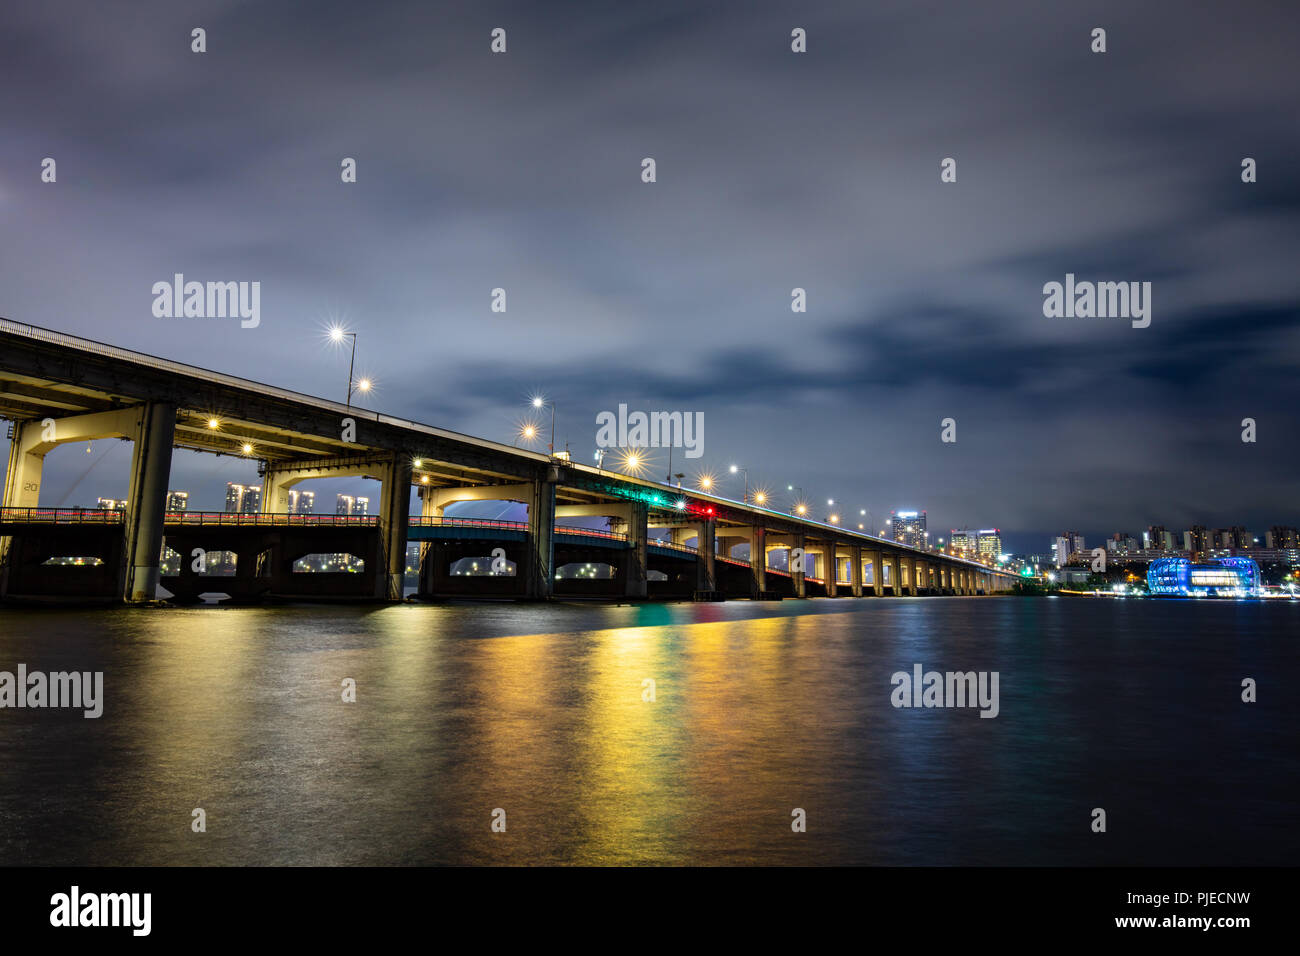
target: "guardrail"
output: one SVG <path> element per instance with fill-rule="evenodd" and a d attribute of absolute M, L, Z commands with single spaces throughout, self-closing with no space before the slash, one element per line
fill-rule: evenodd
<path fill-rule="evenodd" d="M 365 515 L 299 514 L 279 513 L 253 514 L 245 513 L 170 511 L 165 514 L 164 524 L 190 526 L 285 526 L 373 527 L 379 524 L 379 516 Z"/>
<path fill-rule="evenodd" d="M 628 541 L 628 537 L 626 534 L 568 526 L 556 526 L 553 531 L 557 534 L 563 534 L 599 537 L 614 540 Z"/>
<path fill-rule="evenodd" d="M 409 520 L 410 527 L 452 527 L 483 528 L 499 530 L 524 531 L 529 530 L 529 524 L 525 522 L 485 519 L 453 518 L 433 516 L 412 516 Z M 584 536 L 626 541 L 627 534 L 570 526 L 554 526 L 554 534 Z"/>
<path fill-rule="evenodd" d="M 125 512 L 119 510 L 67 508 L 13 507 L 0 508 L 0 522 L 51 524 L 121 524 L 125 522 Z"/>
<path fill-rule="evenodd" d="M 651 537 L 648 541 L 648 545 L 672 550 L 694 555 L 698 555 L 698 549 L 695 547 L 678 544 Z"/>
<path fill-rule="evenodd" d="M 411 516 L 408 521 L 409 527 L 465 527 L 484 528 L 504 530 L 527 530 L 529 526 L 526 522 L 508 521 L 489 519 L 452 518 L 437 516 Z"/>

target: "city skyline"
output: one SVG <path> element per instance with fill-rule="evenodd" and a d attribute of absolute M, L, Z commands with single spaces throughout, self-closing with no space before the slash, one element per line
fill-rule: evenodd
<path fill-rule="evenodd" d="M 1274 523 L 1258 533 L 1237 523 L 1214 526 L 1195 524 L 1183 530 L 1172 531 L 1161 525 L 1148 525 L 1136 535 L 1124 530 L 1101 534 L 1065 532 L 1078 537 L 1078 544 L 1070 547 L 1069 554 L 1090 553 L 1083 545 L 1091 539 L 1109 552 L 1136 550 L 1168 551 L 1197 553 L 1219 549 L 1238 549 L 1291 550 L 1300 549 L 1300 530 L 1294 525 Z M 1029 545 L 1030 532 L 1011 532 L 1012 536 L 1026 547 L 1001 547 L 1002 531 L 997 528 L 979 529 L 955 528 L 931 540 L 924 530 L 925 510 L 892 511 L 892 515 L 920 519 L 920 532 L 890 533 L 890 519 L 886 519 L 886 528 L 866 532 L 910 544 L 919 536 L 935 550 L 957 553 L 964 550 L 979 555 L 1052 556 L 1061 535 L 1051 535 L 1043 549 Z M 223 511 L 230 513 L 232 509 L 231 488 L 240 483 L 226 482 L 223 508 L 189 508 L 189 490 L 168 489 L 168 510 Z M 500 518 L 503 508 L 523 511 L 522 504 L 462 502 L 450 507 L 450 513 L 482 518 L 481 512 Z M 367 514 L 370 496 L 336 492 L 335 514 Z M 314 513 L 315 490 L 291 490 L 289 513 Z M 120 509 L 126 506 L 125 500 L 98 495 L 96 507 L 106 507 L 105 501 Z M 1169 536 L 1167 541 L 1153 541 L 1150 536 L 1156 530 Z M 968 535 L 971 543 L 967 548 L 957 544 L 958 536 Z M 1204 533 L 1206 539 L 1195 546 L 1193 536 Z M 1219 540 L 1219 536 L 1229 534 L 1235 538 L 1231 543 Z M 172 508 L 178 496 L 183 498 L 184 507 Z M 351 501 L 362 503 L 360 510 L 352 511 Z M 352 486 L 358 483 L 341 479 L 334 482 Z M 261 489 L 254 489 L 259 503 Z M 242 497 L 236 510 L 242 510 Z"/>

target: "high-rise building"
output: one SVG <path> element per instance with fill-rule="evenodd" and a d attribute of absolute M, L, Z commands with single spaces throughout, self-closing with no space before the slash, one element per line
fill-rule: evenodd
<path fill-rule="evenodd" d="M 1195 525 L 1183 534 L 1183 550 L 1187 551 L 1194 557 L 1203 554 L 1208 550 L 1209 544 L 1206 528 L 1201 525 Z"/>
<path fill-rule="evenodd" d="M 1135 537 L 1125 532 L 1116 532 L 1105 542 L 1108 552 L 1120 554 L 1135 552 L 1142 549 L 1142 542 Z"/>
<path fill-rule="evenodd" d="M 996 563 L 1002 552 L 1002 544 L 999 529 L 984 529 L 976 532 L 977 549 L 976 553 L 981 560 L 986 559 Z"/>
<path fill-rule="evenodd" d="M 1273 526 L 1265 533 L 1265 544 L 1268 549 L 1295 549 L 1300 548 L 1300 534 L 1294 526 Z"/>
<path fill-rule="evenodd" d="M 188 491 L 168 491 L 166 510 L 170 512 L 184 512 L 188 510 Z"/>
<path fill-rule="evenodd" d="M 109 498 L 99 497 L 97 501 L 97 509 L 111 511 L 125 511 L 129 502 L 125 500 L 121 500 Z"/>
<path fill-rule="evenodd" d="M 236 483 L 227 483 L 226 513 L 255 514 L 260 513 L 261 497 L 261 487 L 254 485 L 244 485 Z"/>
<path fill-rule="evenodd" d="M 1064 567 L 1072 554 L 1084 552 L 1085 548 L 1085 542 L 1083 536 L 1073 531 L 1067 531 L 1055 538 L 1052 546 L 1055 564 L 1059 568 Z"/>
<path fill-rule="evenodd" d="M 363 516 L 368 514 L 369 498 L 364 496 L 353 496 L 340 494 L 336 496 L 336 515 L 350 515 Z"/>
<path fill-rule="evenodd" d="M 1253 546 L 1253 536 L 1242 526 L 1233 526 L 1229 528 L 1220 528 L 1214 529 L 1210 536 L 1210 548 L 1217 550 L 1247 549 Z"/>
<path fill-rule="evenodd" d="M 1143 533 L 1143 544 L 1145 549 L 1157 551 L 1175 551 L 1179 550 L 1177 537 L 1163 526 L 1151 526 Z"/>
<path fill-rule="evenodd" d="M 925 548 L 927 539 L 926 526 L 926 511 L 892 511 L 890 520 L 890 535 L 894 540 L 907 546 L 921 549 Z"/>
<path fill-rule="evenodd" d="M 290 514 L 314 514 L 314 492 L 306 491 L 290 490 L 288 497 L 288 506 Z"/>
<path fill-rule="evenodd" d="M 978 553 L 978 534 L 967 529 L 954 529 L 950 530 L 949 549 L 954 554 L 965 557 L 970 557 Z"/>

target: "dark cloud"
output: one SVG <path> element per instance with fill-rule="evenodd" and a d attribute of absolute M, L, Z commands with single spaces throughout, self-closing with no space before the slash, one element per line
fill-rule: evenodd
<path fill-rule="evenodd" d="M 557 397 L 561 433 L 588 454 L 596 411 L 628 405 L 704 411 L 708 465 L 740 460 L 773 486 L 790 484 L 872 508 L 927 507 L 935 526 L 992 525 L 1024 532 L 1023 548 L 1066 526 L 1099 532 L 1154 523 L 1295 523 L 1297 306 L 1297 13 L 1281 4 L 1236 3 L 1229 13 L 1174 3 L 1095 3 L 1069 11 L 1033 2 L 919 5 L 903 1 L 874 4 L 292 4 L 8 2 L 0 16 L 0 315 L 317 393 L 339 394 L 347 365 L 320 345 L 318 329 L 338 316 L 360 332 L 358 365 L 381 383 L 377 403 L 393 413 L 508 441 L 533 387 Z M 194 278 L 261 280 L 263 324 L 257 331 L 151 317 L 149 287 L 179 271 Z M 1154 322 L 1143 331 L 1114 320 L 1045 320 L 1041 287 L 1064 276 L 1154 282 Z M 181 457 L 174 483 L 204 486 L 213 508 L 231 462 Z M 505 317 L 488 312 L 489 290 L 502 286 L 510 298 Z M 488 30 L 508 29 L 509 54 L 488 54 Z M 37 181 L 42 156 L 59 160 L 57 186 Z M 958 418 L 958 444 L 940 445 L 938 420 Z M 1244 416 L 1260 419 L 1259 445 L 1238 441 Z M 1109 54 L 1088 52 L 1091 27 L 1108 29 Z M 808 29 L 809 54 L 789 53 L 791 27 Z M 339 183 L 341 157 L 358 158 L 359 183 Z M 938 162 L 958 158 L 958 184 L 939 184 Z M 189 53 L 189 30 L 208 28 L 209 53 Z M 657 158 L 659 183 L 639 183 L 641 157 Z M 1240 183 L 1241 157 L 1258 159 L 1260 182 Z M 789 311 L 793 286 L 808 289 L 809 313 Z M 82 487 L 117 481 L 109 460 Z"/>

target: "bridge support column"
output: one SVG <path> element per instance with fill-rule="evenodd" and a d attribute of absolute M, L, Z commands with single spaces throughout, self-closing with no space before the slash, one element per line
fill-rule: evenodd
<path fill-rule="evenodd" d="M 528 575 L 525 593 L 528 598 L 548 601 L 554 593 L 554 535 L 556 474 L 554 468 L 546 479 L 533 481 L 528 502 L 528 514 L 529 530 Z"/>
<path fill-rule="evenodd" d="M 641 502 L 631 502 L 627 528 L 629 546 L 625 563 L 625 596 L 636 599 L 645 599 L 648 595 L 647 562 L 648 506 Z"/>
<path fill-rule="evenodd" d="M 863 597 L 863 580 L 862 547 L 855 545 L 850 548 L 851 574 L 850 586 L 852 597 Z"/>
<path fill-rule="evenodd" d="M 823 551 L 823 579 L 827 598 L 837 598 L 838 570 L 838 562 L 836 554 L 836 546 L 834 541 L 827 541 Z"/>
<path fill-rule="evenodd" d="M 700 522 L 696 543 L 697 551 L 697 591 L 710 595 L 717 591 L 715 563 L 716 525 L 713 518 Z"/>
<path fill-rule="evenodd" d="M 381 485 L 380 532 L 386 566 L 377 577 L 383 586 L 382 596 L 391 601 L 404 600 L 411 487 L 412 483 L 412 460 L 409 455 L 397 454 L 384 472 Z"/>
<path fill-rule="evenodd" d="M 915 557 L 910 555 L 906 558 L 907 570 L 907 593 L 911 596 L 917 596 L 918 592 L 917 571 L 917 563 Z"/>
<path fill-rule="evenodd" d="M 34 449 L 40 442 L 41 425 L 40 421 L 12 422 L 12 434 L 2 499 L 0 503 L 3 507 L 36 507 L 39 503 L 39 489 L 41 483 L 45 451 Z"/>
<path fill-rule="evenodd" d="M 805 547 L 805 536 L 801 531 L 793 534 L 793 541 L 788 566 L 791 576 L 793 593 L 796 598 L 802 599 L 807 597 L 805 574 L 805 569 L 808 558 Z"/>
<path fill-rule="evenodd" d="M 39 433 L 40 426 L 39 422 L 12 422 L 12 435 L 4 484 L 0 498 L 0 507 L 33 507 L 37 505 L 44 455 L 31 453 L 28 449 L 34 443 L 29 440 L 32 435 Z M 12 544 L 12 538 L 0 535 L 0 575 L 7 574 L 6 557 Z"/>
<path fill-rule="evenodd" d="M 883 567 L 882 554 L 878 549 L 870 553 L 870 557 L 872 565 L 872 583 L 874 596 L 879 597 L 883 596 Z"/>
<path fill-rule="evenodd" d="M 759 598 L 766 590 L 766 530 L 763 526 L 754 525 L 750 541 L 750 560 L 753 596 Z"/>
<path fill-rule="evenodd" d="M 173 404 L 150 402 L 142 408 L 137 440 L 134 445 L 127 515 L 126 541 L 127 553 L 124 596 L 127 601 L 138 602 L 155 600 L 159 580 L 167 489 L 170 474 L 177 408 Z"/>

